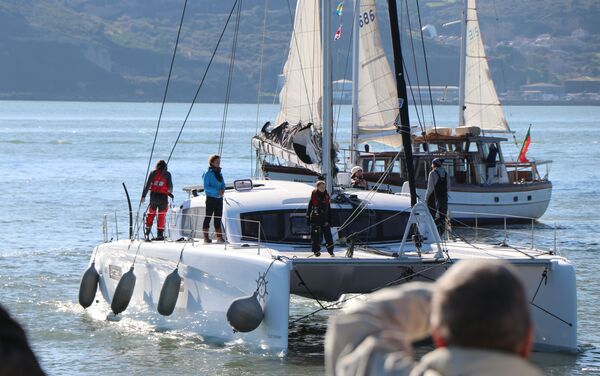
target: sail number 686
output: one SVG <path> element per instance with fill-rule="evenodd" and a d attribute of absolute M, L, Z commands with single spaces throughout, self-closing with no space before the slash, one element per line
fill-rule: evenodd
<path fill-rule="evenodd" d="M 367 25 L 375 20 L 375 14 L 373 10 L 371 9 L 367 12 L 362 13 L 364 14 L 359 15 L 359 25 L 362 29 L 363 25 Z"/>

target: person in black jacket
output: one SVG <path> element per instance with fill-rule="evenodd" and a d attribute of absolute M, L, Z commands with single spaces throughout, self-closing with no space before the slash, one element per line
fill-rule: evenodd
<path fill-rule="evenodd" d="M 312 250 L 316 257 L 320 256 L 320 252 L 321 242 L 324 236 L 328 253 L 332 256 L 334 256 L 334 244 L 331 229 L 331 216 L 330 197 L 326 189 L 324 181 L 317 181 L 316 188 L 312 191 L 306 215 L 307 215 L 307 222 L 311 228 L 311 236 Z"/>

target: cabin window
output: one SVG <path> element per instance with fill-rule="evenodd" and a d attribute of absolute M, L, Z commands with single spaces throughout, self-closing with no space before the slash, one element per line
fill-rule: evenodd
<path fill-rule="evenodd" d="M 346 223 L 339 233 L 339 238 L 345 238 L 354 235 L 358 243 L 371 242 L 398 242 L 402 239 L 408 218 L 410 212 L 400 212 L 385 210 L 363 210 L 358 217 L 348 222 L 349 217 L 354 213 L 352 209 L 334 209 L 332 211 L 332 227 L 339 227 Z M 260 242 L 299 244 L 310 244 L 310 227 L 306 224 L 305 211 L 269 211 L 245 213 L 241 213 L 242 240 L 251 241 L 258 241 L 260 228 Z"/>
<path fill-rule="evenodd" d="M 189 237 L 195 237 L 199 236 L 202 232 L 202 226 L 205 214 L 205 207 L 194 207 L 182 210 L 181 217 L 181 232 L 182 236 Z"/>

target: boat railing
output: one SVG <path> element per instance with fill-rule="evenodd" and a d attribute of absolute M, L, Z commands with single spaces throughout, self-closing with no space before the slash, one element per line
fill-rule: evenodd
<path fill-rule="evenodd" d="M 165 227 L 166 234 L 166 238 L 173 240 L 179 240 L 173 237 L 180 235 L 187 240 L 194 242 L 201 239 L 195 236 L 202 233 L 202 229 L 197 226 L 204 219 L 205 215 L 201 214 L 181 214 L 187 217 L 195 217 L 196 219 L 193 228 L 176 227 L 176 214 L 170 209 L 169 214 L 168 222 Z M 119 226 L 119 217 L 125 214 L 116 211 L 112 213 L 103 215 L 102 226 L 103 242 L 107 243 L 120 238 L 122 233 Z M 260 255 L 263 239 L 260 237 L 263 231 L 261 222 L 256 220 L 242 219 L 238 217 L 230 217 L 224 216 L 220 218 L 225 223 L 229 221 L 237 221 L 241 223 L 254 223 L 257 227 L 257 236 L 255 237 L 244 234 L 243 237 L 246 241 L 242 244 L 243 246 L 256 245 L 258 254 Z M 141 217 L 137 226 L 133 222 L 132 229 L 132 237 L 126 236 L 122 238 L 139 239 L 139 230 L 144 229 L 145 218 Z M 223 244 L 224 249 L 233 244 L 225 242 L 219 244 Z M 227 231 L 230 235 L 242 237 L 242 234 L 232 234 L 230 229 Z M 190 233 L 189 236 L 182 236 L 186 233 Z M 125 213 L 129 216 L 129 212 Z"/>
<path fill-rule="evenodd" d="M 474 241 L 477 241 L 481 232 L 500 234 L 503 236 L 502 245 L 508 245 L 509 234 L 513 234 L 521 236 L 528 236 L 530 239 L 530 248 L 535 250 L 536 239 L 545 239 L 553 242 L 553 253 L 557 254 L 557 227 L 555 222 L 553 225 L 553 233 L 552 237 L 541 235 L 536 232 L 536 226 L 537 218 L 523 216 L 504 214 L 483 213 L 467 211 L 451 211 L 448 215 L 452 221 L 459 224 L 463 228 L 474 230 Z M 500 229 L 497 226 L 493 228 L 481 226 L 480 221 L 489 220 L 490 217 L 501 218 L 503 225 Z M 530 224 L 530 231 L 524 231 L 514 228 L 509 230 L 508 225 L 509 220 L 522 222 Z M 468 223 L 452 218 L 452 214 L 466 214 L 475 219 L 469 222 L 474 224 L 473 226 Z"/>

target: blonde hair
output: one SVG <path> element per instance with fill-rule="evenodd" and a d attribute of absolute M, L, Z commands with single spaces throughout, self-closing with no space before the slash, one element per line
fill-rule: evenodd
<path fill-rule="evenodd" d="M 216 159 L 220 159 L 220 156 L 216 154 L 211 155 L 208 159 L 208 162 L 209 166 L 212 166 L 212 164 Z"/>
<path fill-rule="evenodd" d="M 318 180 L 315 185 L 316 188 L 320 187 L 318 186 L 321 185 L 325 185 L 325 181 L 321 180 Z"/>

